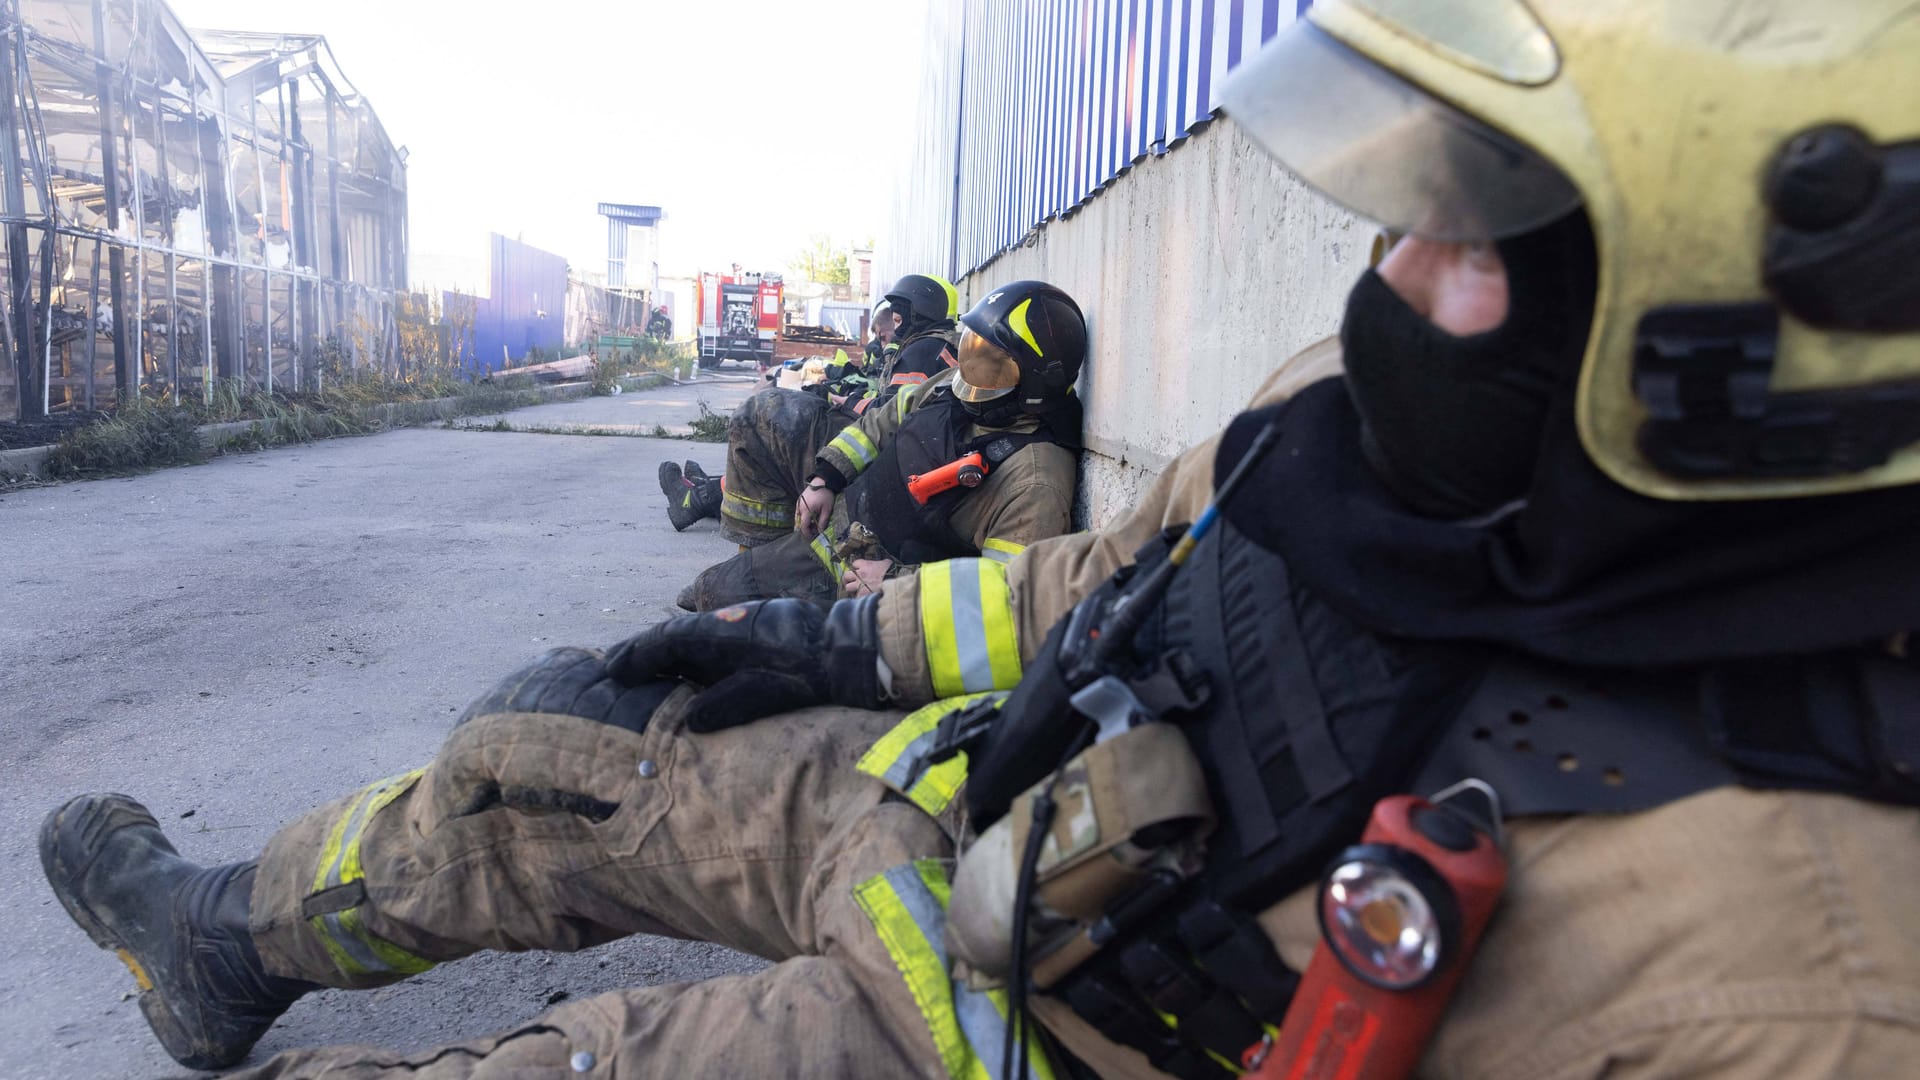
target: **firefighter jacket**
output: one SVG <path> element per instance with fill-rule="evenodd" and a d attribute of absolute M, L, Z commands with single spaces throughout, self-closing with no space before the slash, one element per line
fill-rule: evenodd
<path fill-rule="evenodd" d="M 989 473 L 983 483 L 954 504 L 946 523 L 952 535 L 998 567 L 1005 564 L 1035 542 L 1068 532 L 1078 466 L 1073 452 L 1050 442 L 1033 442 L 1021 448 Z M 891 400 L 869 409 L 823 448 L 816 464 L 818 473 L 838 494 L 882 457 L 882 452 L 908 417 L 935 398 L 934 390 L 952 381 L 951 368 L 923 384 L 903 386 Z M 1032 430 L 1036 423 L 1028 420 L 1008 431 L 1016 433 Z M 974 425 L 968 432 L 969 439 L 986 434 L 991 430 Z"/>
<path fill-rule="evenodd" d="M 913 576 L 887 582 L 878 612 L 882 659 L 891 673 L 891 692 L 897 703 L 911 706 L 968 693 L 1014 687 L 1024 665 L 1039 650 L 1049 629 L 1168 525 L 1193 523 L 1211 498 L 1218 434 L 1176 457 L 1137 506 L 1103 530 L 1054 537 L 1029 546 L 1012 559 L 999 558 L 983 543 L 987 558 L 930 563 Z M 1308 384 L 1340 373 L 1338 340 L 1329 338 L 1301 352 L 1280 367 L 1256 393 L 1251 407 L 1277 404 Z M 830 463 L 852 460 L 837 438 L 821 456 Z"/>
<path fill-rule="evenodd" d="M 952 322 L 941 322 L 911 337 L 888 345 L 883 351 L 886 363 L 875 371 L 875 387 L 869 394 L 873 405 L 888 402 L 905 387 L 918 386 L 957 364 L 958 330 Z"/>

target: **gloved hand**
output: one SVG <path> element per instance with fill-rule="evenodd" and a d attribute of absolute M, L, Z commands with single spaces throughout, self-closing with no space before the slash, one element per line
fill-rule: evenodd
<path fill-rule="evenodd" d="M 568 647 L 549 650 L 504 678 L 468 706 L 455 722 L 455 728 L 483 716 L 505 713 L 539 713 L 576 716 L 643 733 L 653 712 L 679 684 L 670 680 L 625 681 L 614 677 L 600 651 Z"/>
<path fill-rule="evenodd" d="M 666 620 L 616 646 L 607 657 L 608 672 L 629 685 L 641 685 L 663 677 L 684 679 L 707 687 L 687 706 L 687 729 L 700 733 L 716 731 L 780 712 L 827 703 L 874 709 L 883 703 L 878 664 L 877 597 L 837 602 L 828 613 L 798 598 L 758 601 Z"/>
<path fill-rule="evenodd" d="M 815 538 L 831 519 L 836 495 L 822 482 L 812 479 L 796 501 L 795 514 L 796 528 L 809 539 Z"/>

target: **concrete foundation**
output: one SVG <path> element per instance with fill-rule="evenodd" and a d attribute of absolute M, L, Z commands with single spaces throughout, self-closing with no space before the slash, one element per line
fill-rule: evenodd
<path fill-rule="evenodd" d="M 1128 507 L 1172 457 L 1221 428 L 1276 366 L 1302 347 L 1336 331 L 1351 282 L 1367 265 L 1378 227 L 1325 200 L 1292 178 L 1228 121 L 1216 122 L 1164 156 L 1141 162 L 1077 212 L 1036 229 L 1022 246 L 1009 250 L 958 283 L 969 305 L 1001 282 L 1040 278 L 1066 289 L 1082 306 L 1090 321 L 1092 355 L 1079 387 L 1087 402 L 1087 443 L 1080 497 L 1084 525 L 1097 528 Z"/>

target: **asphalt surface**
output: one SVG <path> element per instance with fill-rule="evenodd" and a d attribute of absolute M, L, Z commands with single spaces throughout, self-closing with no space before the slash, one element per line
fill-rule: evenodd
<path fill-rule="evenodd" d="M 428 761 L 463 704 L 526 658 L 557 644 L 607 645 L 667 615 L 680 586 L 732 550 L 709 521 L 674 534 L 655 477 L 660 460 L 691 458 L 718 472 L 725 459 L 721 443 L 420 428 L 222 458 L 204 466 L 0 494 L 0 724 L 0 1036 L 0 1078 L 183 1076 L 152 1039 L 134 1001 L 127 971 L 72 924 L 44 884 L 35 841 L 43 815 L 72 794 L 121 790 L 147 803 L 185 857 L 210 864 L 254 857 L 277 825 L 327 800 Z M 712 945 L 635 937 L 580 954 L 483 954 L 375 992 L 322 992 L 300 1000 L 254 1051 L 253 1063 L 286 1048 L 344 1042 L 417 1049 L 514 1025 L 567 997 L 755 969 L 761 962 Z M 729 410 L 755 388 L 748 380 L 702 383 L 519 410 L 504 418 L 514 426 L 685 427 L 702 401 Z"/>

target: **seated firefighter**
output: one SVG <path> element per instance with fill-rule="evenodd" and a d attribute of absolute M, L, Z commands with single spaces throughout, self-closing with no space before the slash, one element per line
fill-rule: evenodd
<path fill-rule="evenodd" d="M 869 326 L 870 338 L 859 359 L 842 356 L 826 366 L 823 379 L 798 391 L 775 387 L 757 393 L 736 410 L 729 423 L 729 473 L 738 492 L 730 504 L 726 498 L 727 477 L 708 475 L 695 461 L 661 463 L 658 475 L 671 524 L 679 532 L 707 517 L 721 518 L 723 533 L 744 546 L 779 538 L 792 528 L 791 504 L 804 484 L 808 466 L 825 442 L 875 404 L 886 384 L 885 373 L 899 319 L 885 298 L 874 307 Z M 934 335 L 926 340 L 941 342 L 936 358 L 945 351 L 945 339 Z"/>
<path fill-rule="evenodd" d="M 1077 306 L 1063 291 L 1041 282 L 1020 281 L 997 288 L 963 317 L 958 364 L 921 383 L 905 383 L 818 449 L 791 510 L 795 526 L 704 571 L 681 595 L 680 605 L 699 612 L 744 601 L 786 596 L 827 604 L 842 594 L 861 595 L 923 562 L 977 555 L 1005 561 L 1036 541 L 1068 532 L 1083 414 L 1073 387 L 1086 350 L 1085 324 Z M 788 398 L 768 403 L 756 416 L 788 408 Z M 743 470 L 729 469 L 727 499 L 736 497 L 732 483 Z"/>
<path fill-rule="evenodd" d="M 1418 1071 L 1453 1077 L 1897 1076 L 1920 1056 L 1920 794 L 1915 784 L 1920 452 L 1913 427 L 1872 422 L 1920 408 L 1920 265 L 1884 235 L 1913 202 L 1920 21 L 1832 6 L 1774 9 L 1764 50 L 1676 0 L 1663 10 L 1566 0 L 1463 6 L 1444 24 L 1397 0 L 1321 0 L 1228 83 L 1228 115 L 1305 177 L 1408 236 L 1352 289 L 1339 336 L 1290 361 L 1223 433 L 1183 454 L 1113 527 L 1038 543 L 1010 564 L 958 559 L 828 611 L 783 599 L 666 621 L 609 652 L 554 651 L 473 703 L 434 762 L 326 805 L 277 832 L 256 861 L 203 869 L 178 856 L 145 810 L 124 795 L 82 795 L 51 813 L 41 835 L 42 865 L 67 912 L 136 970 L 142 1008 L 169 1051 L 190 1066 L 236 1062 L 293 999 L 319 986 L 376 987 L 483 949 L 577 949 L 643 930 L 716 940 L 778 961 L 759 973 L 573 1000 L 500 1036 L 409 1055 L 346 1046 L 289 1052 L 254 1077 L 753 1076 L 849 1077 L 1363 1075 L 1342 1052 L 1401 1039 L 1372 1009 L 1461 973 L 1444 891 L 1397 846 L 1353 848 L 1377 798 L 1483 776 L 1507 806 L 1508 893 L 1450 1001 L 1422 998 L 1439 1025 Z M 1366 998 L 1293 997 L 1291 973 L 1338 943 L 1339 969 L 1380 980 Z M 1741 350 L 1786 387 L 1737 386 L 1750 409 L 1712 407 Z M 1421 820 L 1437 844 L 1486 842 L 1483 825 L 1442 805 Z M 1321 1024 L 1327 1055 L 1285 1056 L 1301 1011 Z M 1657 376 L 1678 356 L 1707 367 L 1683 396 Z M 1661 93 L 1619 75 L 1659 67 Z"/>
<path fill-rule="evenodd" d="M 659 476 L 671 523 L 679 532 L 705 517 L 718 517 L 723 535 L 746 548 L 780 539 L 793 529 L 793 506 L 805 485 L 813 461 L 826 442 L 855 419 L 892 398 L 902 386 L 917 385 L 953 365 L 957 343 L 957 290 L 942 278 L 911 273 L 895 283 L 877 307 L 871 330 L 880 347 L 868 344 L 859 396 L 838 404 L 827 398 L 798 397 L 791 391 L 763 391 L 746 400 L 730 419 L 728 465 L 724 476 L 708 476 L 697 468 L 684 470 L 664 462 Z"/>

